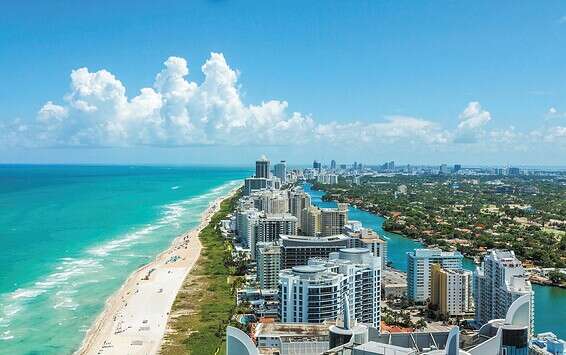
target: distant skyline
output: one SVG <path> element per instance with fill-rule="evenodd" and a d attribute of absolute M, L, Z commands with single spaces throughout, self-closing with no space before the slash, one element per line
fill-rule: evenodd
<path fill-rule="evenodd" d="M 316 159 L 326 162 L 380 164 L 391 159 L 403 164 L 524 165 L 566 166 L 566 4 L 560 1 L 412 3 L 386 1 L 330 2 L 171 1 L 164 4 L 152 2 L 47 2 L 5 3 L 0 14 L 0 72 L 0 163 L 197 164 L 244 165 L 262 155 L 305 165 Z"/>

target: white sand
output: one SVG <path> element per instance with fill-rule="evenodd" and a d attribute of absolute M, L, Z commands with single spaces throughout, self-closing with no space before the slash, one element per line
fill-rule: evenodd
<path fill-rule="evenodd" d="M 222 200 L 227 197 L 222 197 L 212 202 L 202 216 L 200 225 L 195 229 L 175 239 L 169 248 L 157 256 L 154 261 L 142 267 L 133 273 L 116 293 L 108 299 L 104 310 L 87 333 L 82 345 L 76 354 L 156 354 L 160 349 L 172 305 L 183 282 L 200 255 L 202 247 L 198 235 L 203 228 L 209 223 L 212 215 L 218 211 Z M 238 189 L 234 189 L 229 196 L 233 195 Z M 173 262 L 172 258 L 178 259 Z"/>

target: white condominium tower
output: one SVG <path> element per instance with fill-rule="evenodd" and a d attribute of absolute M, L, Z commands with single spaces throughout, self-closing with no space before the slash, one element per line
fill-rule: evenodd
<path fill-rule="evenodd" d="M 379 257 L 374 257 L 369 250 L 361 248 L 345 248 L 336 253 L 331 253 L 328 260 L 320 259 L 311 259 L 307 266 L 299 266 L 280 271 L 280 322 L 320 323 L 326 320 L 334 320 L 342 312 L 343 298 L 347 296 L 350 307 L 350 314 L 359 322 L 370 324 L 377 327 L 380 323 L 380 306 L 381 262 Z"/>
<path fill-rule="evenodd" d="M 534 293 L 521 262 L 515 256 L 514 251 L 500 250 L 491 250 L 484 258 L 482 266 L 477 268 L 474 274 L 474 295 L 476 310 L 476 321 L 481 324 L 485 324 L 492 319 L 501 319 L 506 317 L 507 310 L 513 301 L 522 296 L 528 294 L 533 297 Z M 531 323 L 534 316 L 534 312 L 531 305 L 530 311 Z M 532 306 L 533 301 L 529 302 Z"/>
<path fill-rule="evenodd" d="M 280 297 L 279 314 L 280 322 L 285 323 L 321 323 L 326 320 L 335 320 L 341 312 L 342 299 L 346 282 L 343 275 L 330 271 L 323 265 L 303 265 L 301 266 L 296 266 L 291 269 L 282 270 L 279 275 L 279 285 Z"/>
<path fill-rule="evenodd" d="M 431 276 L 431 264 L 439 264 L 445 269 L 462 269 L 462 265 L 463 255 L 457 251 L 453 252 L 444 252 L 439 249 L 416 249 L 415 251 L 407 253 L 407 295 L 409 299 L 415 302 L 425 302 L 430 299 Z"/>
<path fill-rule="evenodd" d="M 350 313 L 357 321 L 366 324 L 370 324 L 376 327 L 380 326 L 381 275 L 382 268 L 381 259 L 373 255 L 372 252 L 365 248 L 349 248 L 342 249 L 337 253 L 330 254 L 328 261 L 317 260 L 313 260 L 311 264 L 320 263 L 325 263 L 329 270 L 343 275 L 346 279 L 346 293 L 348 297 L 351 312 Z"/>
<path fill-rule="evenodd" d="M 238 211 L 236 217 L 236 229 L 238 238 L 243 245 L 249 248 L 255 240 L 255 236 L 258 222 L 263 213 L 254 208 Z"/>

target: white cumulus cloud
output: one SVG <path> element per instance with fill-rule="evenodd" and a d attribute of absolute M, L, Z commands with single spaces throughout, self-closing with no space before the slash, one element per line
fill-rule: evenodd
<path fill-rule="evenodd" d="M 47 101 L 38 111 L 34 121 L 16 120 L 0 123 L 0 142 L 6 145 L 18 145 L 48 147 L 66 146 L 93 147 L 158 146 L 225 145 L 284 145 L 329 144 L 371 147 L 398 143 L 415 147 L 420 150 L 422 146 L 449 146 L 455 143 L 482 144 L 507 144 L 539 135 L 546 141 L 564 139 L 564 126 L 560 125 L 529 134 L 518 132 L 513 128 L 496 131 L 485 130 L 492 117 L 477 101 L 470 102 L 460 114 L 457 124 L 451 129 L 444 128 L 432 121 L 416 117 L 398 115 L 368 122 L 355 121 L 339 122 L 318 121 L 309 115 L 289 110 L 289 104 L 283 100 L 267 100 L 257 104 L 245 104 L 240 91 L 239 72 L 231 68 L 222 53 L 212 53 L 200 69 L 205 77 L 201 84 L 189 80 L 189 65 L 184 58 L 171 56 L 163 64 L 163 68 L 155 77 L 151 86 L 143 88 L 135 96 L 128 96 L 126 88 L 120 80 L 107 70 L 92 71 L 87 68 L 72 70 L 70 77 L 70 89 L 60 102 Z M 556 109 L 550 109 L 549 114 L 560 114 Z"/>
<path fill-rule="evenodd" d="M 484 133 L 483 128 L 491 119 L 491 114 L 487 110 L 483 109 L 479 102 L 474 101 L 469 103 L 462 113 L 459 116 L 459 123 L 455 135 L 454 141 L 458 143 L 476 143 L 483 133 Z"/>
<path fill-rule="evenodd" d="M 118 146 L 159 145 L 176 146 L 202 144 L 278 144 L 301 143 L 314 132 L 315 123 L 309 116 L 287 112 L 288 102 L 273 100 L 257 105 L 246 105 L 242 101 L 238 86 L 238 73 L 229 67 L 223 55 L 219 53 L 213 53 L 201 68 L 205 78 L 201 85 L 186 80 L 189 73 L 187 61 L 179 57 L 171 57 L 167 59 L 161 72 L 156 75 L 153 87 L 141 89 L 139 94 L 131 98 L 126 97 L 126 89 L 120 80 L 106 70 L 92 72 L 84 67 L 71 72 L 71 91 L 64 96 L 64 104 L 60 105 L 49 101 L 38 111 L 37 130 L 42 133 L 39 137 L 43 145 L 52 146 L 68 145 L 75 146 Z"/>

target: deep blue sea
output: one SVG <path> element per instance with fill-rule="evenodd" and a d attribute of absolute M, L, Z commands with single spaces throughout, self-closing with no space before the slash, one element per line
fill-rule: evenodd
<path fill-rule="evenodd" d="M 70 354 L 79 347 L 86 331 L 104 307 L 105 300 L 117 290 L 130 273 L 153 258 L 181 233 L 196 226 L 202 213 L 211 201 L 229 191 L 250 174 L 251 170 L 236 168 L 120 166 L 0 166 L 0 354 Z"/>
<path fill-rule="evenodd" d="M 551 331 L 563 339 L 566 339 L 566 289 L 534 285 L 533 286 L 535 293 L 535 333 Z M 384 217 L 350 206 L 349 213 L 349 219 L 361 221 L 363 226 L 371 228 L 384 237 L 388 243 L 388 260 L 392 262 L 392 267 L 402 271 L 406 271 L 407 267 L 406 253 L 415 249 L 425 247 L 417 241 L 401 235 L 384 231 L 383 228 Z M 310 189 L 310 185 L 305 185 L 305 191 L 311 195 L 313 204 L 323 207 L 335 207 L 337 203 L 330 201 L 322 201 L 323 192 Z M 475 266 L 472 260 L 468 259 L 464 259 L 464 267 L 469 270 L 474 270 Z"/>

